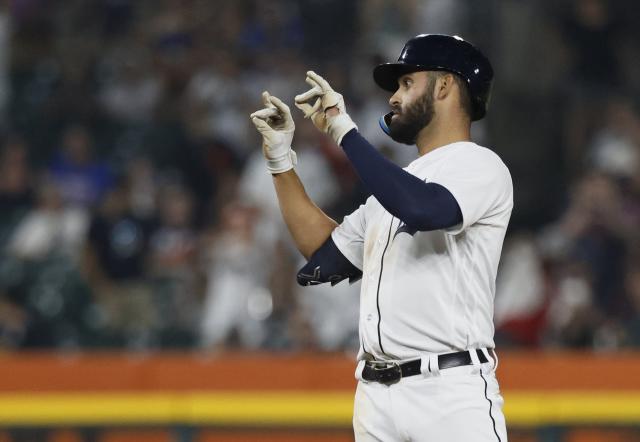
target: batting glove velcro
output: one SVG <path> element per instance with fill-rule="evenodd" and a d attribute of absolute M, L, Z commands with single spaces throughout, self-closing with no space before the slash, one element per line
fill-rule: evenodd
<path fill-rule="evenodd" d="M 262 145 L 267 167 L 270 173 L 277 174 L 285 172 L 292 169 L 297 163 L 297 157 L 295 152 L 291 147 L 295 126 L 289 107 L 278 98 L 265 91 L 262 94 L 262 98 L 265 108 L 259 110 L 251 114 L 250 117 L 253 123 L 262 136 L 263 140 Z"/>
<path fill-rule="evenodd" d="M 310 118 L 316 127 L 320 130 L 326 133 L 340 146 L 342 139 L 348 132 L 357 127 L 346 112 L 343 96 L 333 90 L 329 84 L 324 78 L 312 71 L 307 71 L 306 81 L 312 88 L 308 91 L 295 97 L 295 104 L 304 114 L 306 118 Z M 338 109 L 339 113 L 330 117 L 325 114 L 327 110 L 334 107 Z"/>

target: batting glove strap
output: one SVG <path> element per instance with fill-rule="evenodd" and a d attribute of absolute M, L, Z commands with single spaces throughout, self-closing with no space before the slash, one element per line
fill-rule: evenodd
<path fill-rule="evenodd" d="M 345 113 L 341 113 L 337 115 L 328 119 L 328 129 L 327 131 L 331 138 L 335 141 L 337 145 L 341 145 L 342 140 L 345 135 L 353 129 L 358 129 L 356 125 L 349 116 L 349 115 Z"/>
<path fill-rule="evenodd" d="M 283 173 L 290 170 L 294 168 L 297 163 L 297 155 L 293 149 L 289 148 L 287 152 L 283 155 L 275 158 L 271 157 L 266 159 L 266 164 L 268 171 L 272 174 L 278 174 Z"/>

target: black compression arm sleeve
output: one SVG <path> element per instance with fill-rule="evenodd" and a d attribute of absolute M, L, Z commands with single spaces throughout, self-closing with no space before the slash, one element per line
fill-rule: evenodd
<path fill-rule="evenodd" d="M 452 227 L 462 222 L 463 218 L 459 205 L 453 195 L 444 187 L 435 183 L 426 183 L 385 158 L 365 139 L 354 129 L 343 137 L 342 146 L 346 154 L 366 187 L 387 211 L 408 225 L 421 231 L 437 230 Z"/>
<path fill-rule="evenodd" d="M 362 272 L 356 267 L 342 254 L 333 241 L 330 236 L 325 243 L 313 254 L 307 263 L 297 274 L 297 283 L 303 286 L 319 284 L 329 282 L 333 285 L 347 278 L 352 283 L 358 280 L 362 277 Z"/>

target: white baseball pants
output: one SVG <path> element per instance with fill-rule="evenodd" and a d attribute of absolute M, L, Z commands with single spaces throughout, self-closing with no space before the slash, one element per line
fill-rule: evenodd
<path fill-rule="evenodd" d="M 474 365 L 444 369 L 440 371 L 431 357 L 431 372 L 423 370 L 422 374 L 404 378 L 389 386 L 380 383 L 363 381 L 360 376 L 361 368 L 355 373 L 359 380 L 355 397 L 353 423 L 356 442 L 378 441 L 383 442 L 409 441 L 416 442 L 507 442 L 505 419 L 502 411 L 503 401 L 495 374 L 495 364 L 491 357 L 487 363 L 480 364 L 477 357 L 473 357 Z"/>

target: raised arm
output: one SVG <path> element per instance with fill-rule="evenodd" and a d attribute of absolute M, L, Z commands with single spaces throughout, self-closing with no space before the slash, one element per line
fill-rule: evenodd
<path fill-rule="evenodd" d="M 290 233 L 299 251 L 308 259 L 329 237 L 338 224 L 324 213 L 308 196 L 301 181 L 293 168 L 297 160 L 295 152 L 291 149 L 291 145 L 295 128 L 289 107 L 276 97 L 264 92 L 262 97 L 265 108 L 251 114 L 252 121 L 263 138 L 263 151 L 266 161 L 268 170 L 272 175 L 282 215 Z"/>
<path fill-rule="evenodd" d="M 273 180 L 277 194 L 281 212 L 290 233 L 299 251 L 308 259 L 329 237 L 331 233 L 338 225 L 335 221 L 326 215 L 308 196 L 297 174 L 292 169 L 286 172 L 273 175 Z"/>
<path fill-rule="evenodd" d="M 452 227 L 463 222 L 461 210 L 454 196 L 444 187 L 438 184 L 424 182 L 383 157 L 358 132 L 356 126 L 346 112 L 343 97 L 332 89 L 328 82 L 310 70 L 307 74 L 307 83 L 313 88 L 295 98 L 296 106 L 302 110 L 307 118 L 311 119 L 316 127 L 330 135 L 337 144 L 341 145 L 366 187 L 387 211 L 408 225 L 422 231 L 434 230 Z M 315 100 L 314 105 L 309 103 Z"/>

